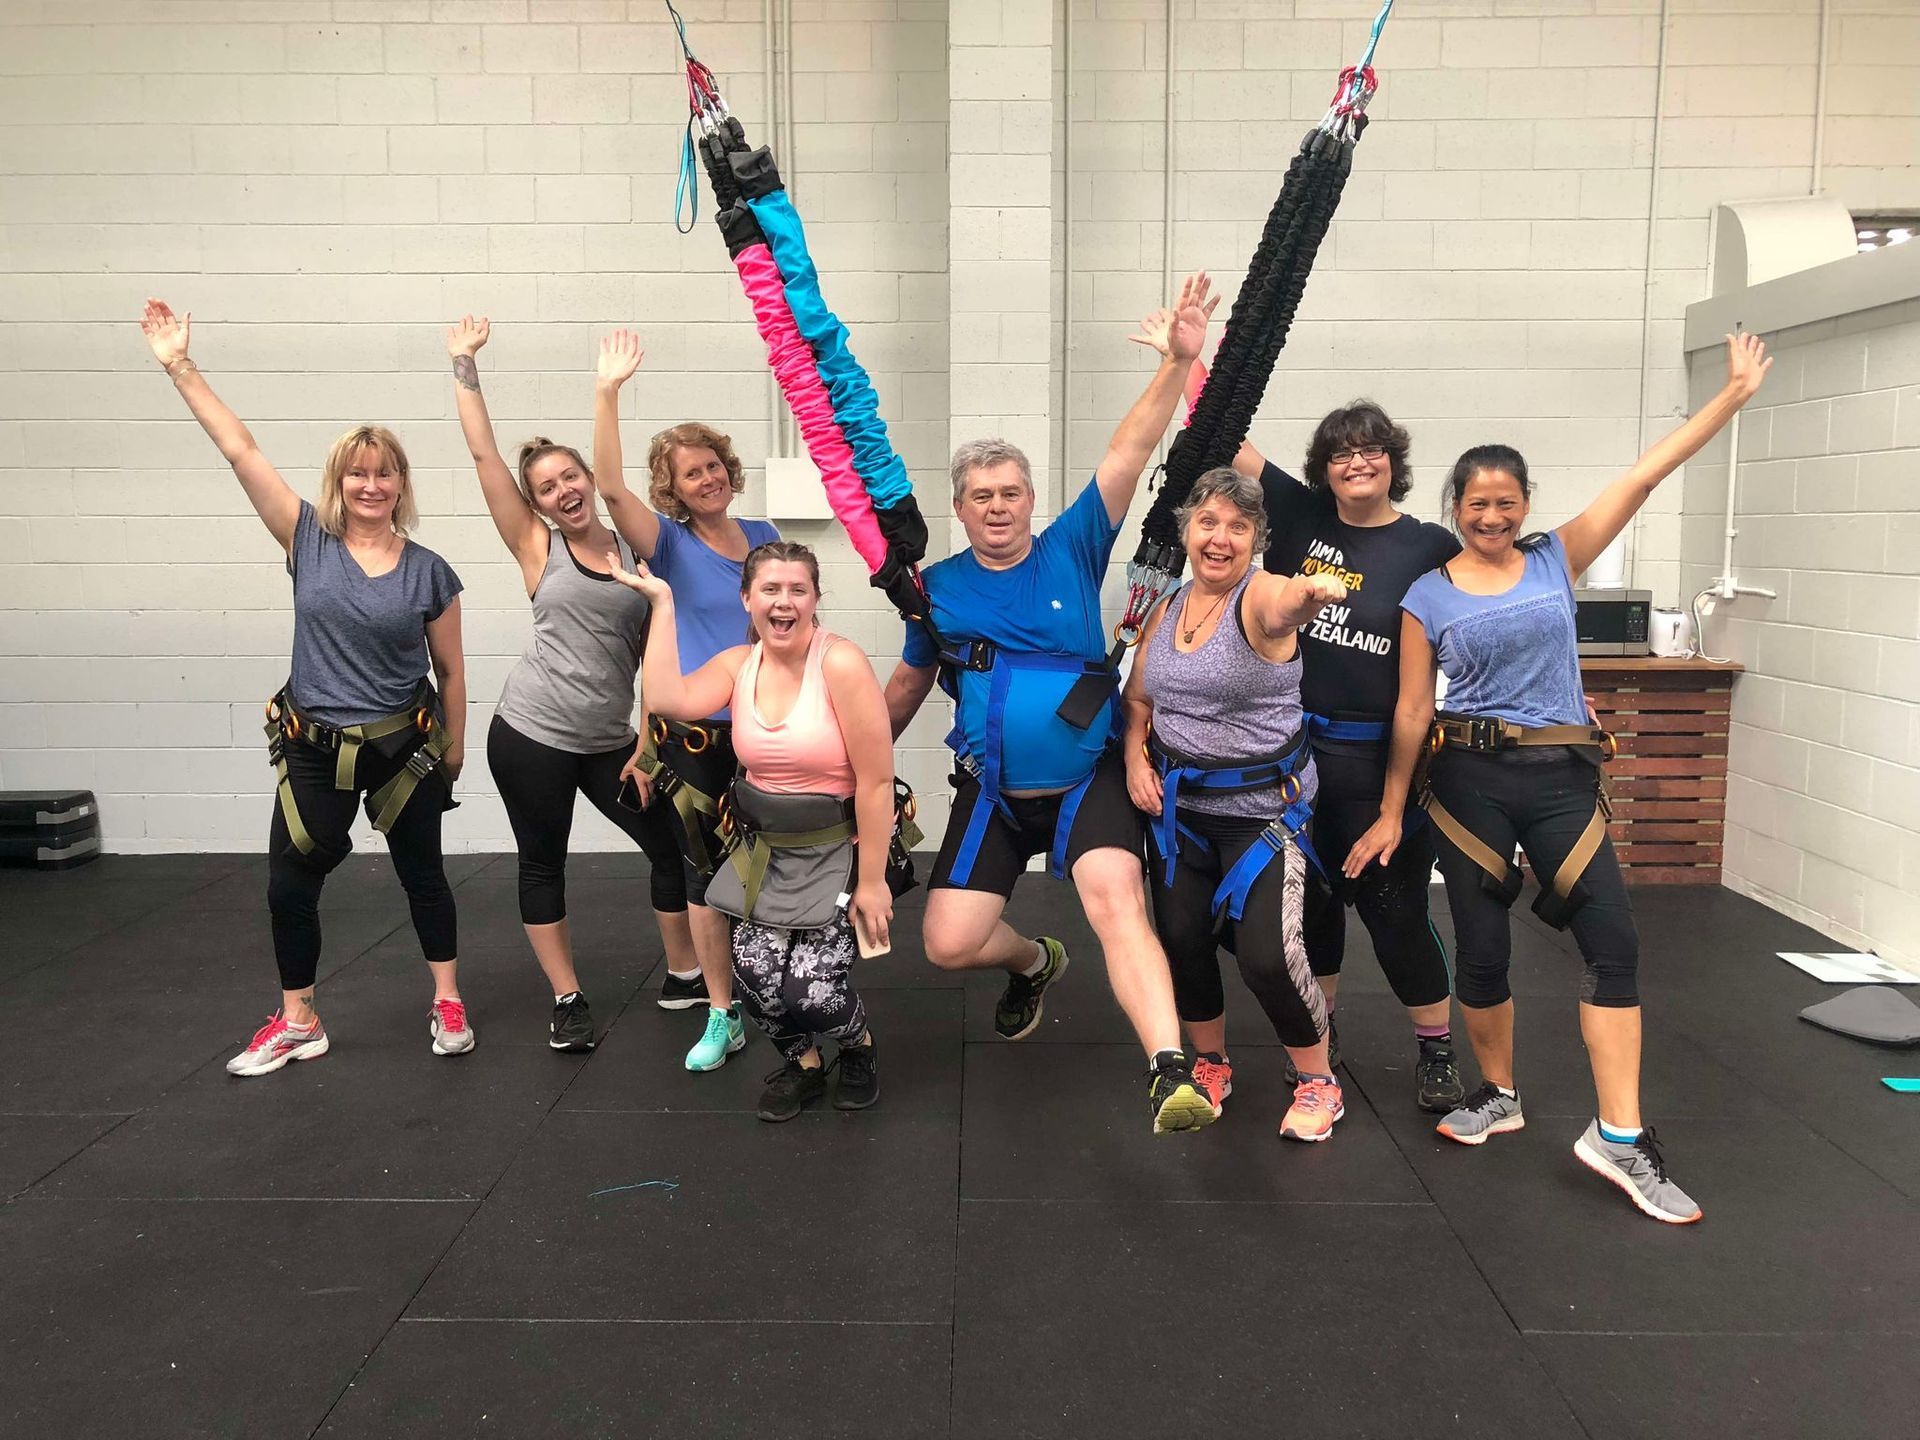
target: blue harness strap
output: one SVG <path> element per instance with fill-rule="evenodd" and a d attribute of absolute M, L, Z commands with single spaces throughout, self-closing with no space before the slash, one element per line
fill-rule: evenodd
<path fill-rule="evenodd" d="M 1325 875 L 1325 870 L 1306 833 L 1312 808 L 1301 800 L 1290 805 L 1280 818 L 1269 825 L 1222 878 L 1212 900 L 1216 918 L 1237 922 L 1242 918 L 1251 890 L 1265 870 L 1290 842 L 1295 844 L 1315 870 Z"/>
<path fill-rule="evenodd" d="M 1307 731 L 1313 739 L 1343 743 L 1371 743 L 1386 739 L 1391 731 L 1386 721 L 1368 721 L 1340 720 L 1309 712 L 1304 717 Z"/>
<path fill-rule="evenodd" d="M 1178 797 L 1183 790 L 1235 794 L 1286 786 L 1310 756 L 1311 749 L 1302 730 L 1286 753 L 1269 760 L 1226 766 L 1207 766 L 1175 755 L 1161 746 L 1150 742 L 1151 758 L 1163 781 L 1161 814 L 1154 823 L 1156 846 L 1162 858 L 1163 884 L 1169 887 L 1173 884 L 1181 835 L 1195 842 L 1199 837 L 1178 822 Z M 1296 801 L 1289 802 L 1289 814 L 1295 806 L 1310 817 L 1310 808 Z"/>

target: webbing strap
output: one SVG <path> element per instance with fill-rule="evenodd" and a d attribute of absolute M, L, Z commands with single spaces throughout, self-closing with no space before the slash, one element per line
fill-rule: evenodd
<path fill-rule="evenodd" d="M 1077 813 L 1094 777 L 1090 774 L 1062 796 L 1049 853 L 1049 874 L 1056 879 L 1066 879 L 1066 856 Z"/>
<path fill-rule="evenodd" d="M 1237 923 L 1242 919 L 1251 890 L 1265 870 L 1289 843 L 1295 845 L 1314 868 L 1324 874 L 1324 869 L 1306 833 L 1306 827 L 1311 815 L 1310 807 L 1303 802 L 1294 802 L 1280 818 L 1269 825 L 1224 875 L 1214 894 L 1213 905 L 1217 925 L 1229 920 Z"/>
<path fill-rule="evenodd" d="M 1390 731 L 1386 721 L 1339 720 L 1308 712 L 1304 717 L 1306 729 L 1313 738 L 1340 743 L 1369 743 L 1385 739 Z"/>
<path fill-rule="evenodd" d="M 851 821 L 842 821 L 832 825 L 801 832 L 754 832 L 729 852 L 728 858 L 743 882 L 743 908 L 748 916 L 752 916 L 774 849 L 802 848 L 833 843 L 854 837 L 856 825 Z"/>
<path fill-rule="evenodd" d="M 1285 785 L 1311 753 L 1302 731 L 1291 742 L 1292 748 L 1277 758 L 1241 765 L 1214 767 L 1178 762 L 1172 754 L 1157 744 L 1151 746 L 1150 754 L 1163 779 L 1161 813 L 1154 826 L 1163 860 L 1165 885 L 1172 886 L 1181 834 L 1188 833 L 1178 822 L 1178 793 L 1184 788 L 1223 794 L 1246 793 Z M 1287 801 L 1290 810 L 1297 801 Z"/>
<path fill-rule="evenodd" d="M 1421 794 L 1420 805 L 1439 831 L 1503 889 L 1517 890 L 1515 883 L 1515 868 L 1510 859 L 1497 854 L 1447 810 L 1430 786 Z"/>
<path fill-rule="evenodd" d="M 1570 898 L 1574 887 L 1599 849 L 1607 830 L 1604 806 L 1597 804 L 1594 813 L 1552 879 L 1552 889 L 1564 899 Z"/>
<path fill-rule="evenodd" d="M 390 830 L 422 781 L 440 766 L 451 744 L 450 732 L 443 726 L 436 726 L 425 743 L 412 753 L 394 777 L 368 797 L 368 808 L 374 812 L 373 825 L 377 832 L 384 834 Z"/>
<path fill-rule="evenodd" d="M 983 786 L 976 794 L 975 801 L 969 813 L 961 842 L 956 852 L 949 876 L 951 883 L 957 888 L 966 888 L 983 841 L 986 830 L 996 807 L 987 797 Z"/>

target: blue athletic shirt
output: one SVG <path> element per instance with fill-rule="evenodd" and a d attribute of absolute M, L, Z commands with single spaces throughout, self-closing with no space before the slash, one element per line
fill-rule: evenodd
<path fill-rule="evenodd" d="M 1105 659 L 1106 637 L 1101 618 L 1100 584 L 1121 526 L 1111 522 L 1097 484 L 1091 480 L 1072 504 L 1035 537 L 1030 553 L 1011 569 L 989 570 L 969 549 L 927 567 L 922 573 L 937 630 L 952 642 L 984 640 L 1001 649 L 1096 660 Z M 1072 787 L 1090 773 L 1110 738 L 1115 701 L 1109 700 L 1085 732 L 1070 726 L 1055 713 L 1077 674 L 1027 671 L 1015 673 L 1004 716 L 1003 790 L 1052 790 Z M 989 675 L 964 670 L 960 675 L 959 724 L 974 756 L 984 755 Z M 918 625 L 908 624 L 902 661 L 918 669 L 938 662 L 932 642 Z"/>
<path fill-rule="evenodd" d="M 1497 717 L 1528 728 L 1587 723 L 1578 659 L 1574 600 L 1564 547 L 1556 531 L 1547 533 L 1542 544 L 1524 546 L 1525 568 L 1519 581 L 1505 593 L 1489 596 L 1472 595 L 1455 587 L 1441 569 L 1419 577 L 1408 590 L 1401 608 L 1420 621 L 1450 683 L 1443 708 L 1451 713 Z"/>
<path fill-rule="evenodd" d="M 749 623 L 741 598 L 743 563 L 719 554 L 695 534 L 689 524 L 662 516 L 654 555 L 647 562 L 652 572 L 666 582 L 673 591 L 676 635 L 682 672 L 689 675 L 724 650 L 747 643 Z M 739 520 L 750 549 L 780 538 L 777 529 L 767 520 Z M 731 710 L 724 706 L 710 718 L 727 720 Z"/>

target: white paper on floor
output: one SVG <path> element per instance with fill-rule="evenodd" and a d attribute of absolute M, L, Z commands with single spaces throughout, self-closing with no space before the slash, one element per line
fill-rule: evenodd
<path fill-rule="evenodd" d="M 1822 982 L 1856 984 L 1865 983 L 1920 984 L 1920 976 L 1890 963 L 1874 955 L 1854 952 L 1819 953 L 1777 952 L 1778 956 Z"/>

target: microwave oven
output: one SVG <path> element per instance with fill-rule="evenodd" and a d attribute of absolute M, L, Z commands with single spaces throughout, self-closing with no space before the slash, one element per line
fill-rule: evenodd
<path fill-rule="evenodd" d="M 1630 589 L 1603 590 L 1582 588 L 1575 591 L 1578 653 L 1583 656 L 1643 656 L 1648 654 L 1651 612 L 1651 591 Z"/>

